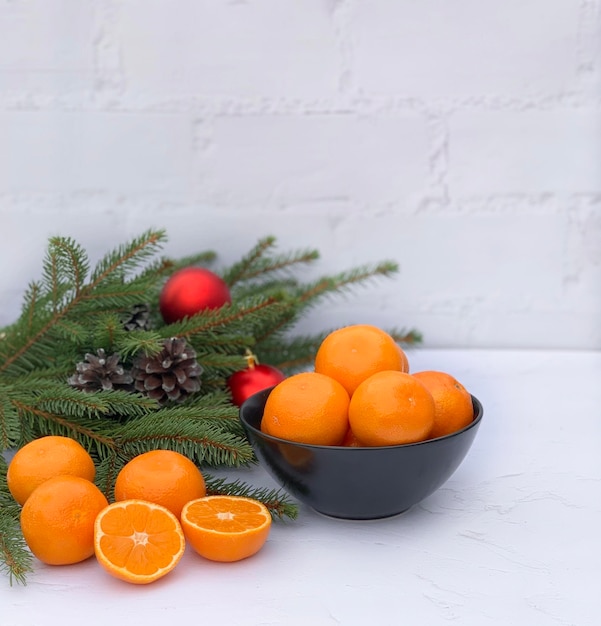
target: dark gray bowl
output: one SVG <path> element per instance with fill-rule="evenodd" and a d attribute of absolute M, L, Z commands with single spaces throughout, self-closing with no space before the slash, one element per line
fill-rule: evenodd
<path fill-rule="evenodd" d="M 260 425 L 266 400 L 273 387 L 251 396 L 240 408 L 240 420 L 259 460 L 278 484 L 300 501 L 322 514 L 343 519 L 374 519 L 392 516 L 404 512 L 430 495 L 447 481 L 459 466 L 469 450 L 482 420 L 483 410 L 481 403 L 473 396 L 474 420 L 465 428 L 447 436 L 412 444 L 384 447 L 351 447 L 311 445 L 284 440 L 261 432 Z"/>

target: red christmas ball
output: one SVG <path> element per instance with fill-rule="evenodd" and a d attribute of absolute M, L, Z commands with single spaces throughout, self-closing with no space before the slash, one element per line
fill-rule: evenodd
<path fill-rule="evenodd" d="M 264 364 L 258 364 L 254 357 L 248 357 L 249 364 L 247 368 L 236 372 L 229 377 L 228 383 L 232 396 L 233 403 L 237 406 L 241 406 L 244 401 L 254 394 L 277 384 L 286 378 L 282 371 L 272 366 Z"/>
<path fill-rule="evenodd" d="M 167 325 L 205 310 L 219 308 L 225 304 L 231 302 L 231 295 L 227 284 L 218 276 L 207 269 L 195 267 L 190 267 L 175 272 L 164 285 L 159 298 L 159 307 L 162 316 Z"/>

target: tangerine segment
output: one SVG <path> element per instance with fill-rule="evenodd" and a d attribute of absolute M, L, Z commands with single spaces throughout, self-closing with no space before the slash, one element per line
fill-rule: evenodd
<path fill-rule="evenodd" d="M 94 553 L 94 524 L 97 514 L 109 504 L 106 497 L 92 482 L 77 476 L 63 475 L 48 479 L 34 490 L 23 506 L 20 516 L 20 523 L 23 536 L 32 553 L 42 562 L 52 565 L 64 565 L 76 563 L 91 557 Z"/>
<path fill-rule="evenodd" d="M 185 538 L 178 519 L 168 508 L 146 501 L 133 499 L 114 503 L 105 508 L 96 519 L 94 527 L 94 547 L 97 559 L 107 572 L 117 578 L 135 584 L 145 584 L 155 581 L 173 570 L 183 555 L 185 547 Z"/>
<path fill-rule="evenodd" d="M 21 447 L 16 453 L 10 462 L 6 476 L 8 488 L 12 496 L 19 504 L 23 505 L 33 490 L 47 479 L 60 475 L 70 475 L 82 477 L 93 483 L 95 476 L 95 465 L 90 455 L 80 443 L 68 437 L 60 436 L 45 436 L 34 440 Z"/>
<path fill-rule="evenodd" d="M 473 421 L 474 413 L 471 395 L 463 385 L 454 377 L 446 372 L 428 370 L 414 373 L 413 376 L 422 382 L 430 392 L 434 399 L 436 408 L 434 425 L 430 437 L 435 438 L 447 435 L 462 429 Z"/>
<path fill-rule="evenodd" d="M 411 443 L 427 439 L 434 425 L 435 408 L 434 399 L 424 385 L 410 374 L 398 371 L 384 371 L 375 374 L 364 381 L 356 390 L 351 399 L 349 407 L 349 419 L 351 428 L 357 439 L 367 446 L 384 446 Z"/>
<path fill-rule="evenodd" d="M 289 377 L 274 387 L 266 400 L 261 423 L 261 430 L 269 435 L 296 442 L 319 445 L 340 445 L 348 428 L 348 414 L 349 396 L 343 386 L 331 377 L 314 372 L 303 372 Z"/>
<path fill-rule="evenodd" d="M 181 522 L 186 538 L 197 553 L 207 559 L 222 562 L 232 562 L 247 558 L 257 553 L 264 545 L 269 535 L 272 519 L 268 509 L 264 504 L 254 499 L 238 496 L 214 495 L 198 499 L 187 503 L 182 510 Z"/>
<path fill-rule="evenodd" d="M 321 343 L 315 356 L 315 371 L 332 377 L 344 386 L 348 393 L 352 395 L 361 382 L 376 372 L 387 370 L 405 371 L 408 367 L 404 353 L 389 333 L 377 327 L 365 324 L 358 324 L 340 328 L 330 333 Z"/>

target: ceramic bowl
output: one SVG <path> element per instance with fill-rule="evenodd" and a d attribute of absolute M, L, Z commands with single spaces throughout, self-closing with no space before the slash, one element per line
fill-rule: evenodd
<path fill-rule="evenodd" d="M 474 419 L 467 427 L 450 435 L 417 443 L 383 447 L 352 447 L 311 445 L 285 440 L 265 434 L 260 429 L 263 410 L 272 387 L 249 397 L 240 408 L 240 420 L 259 461 L 276 482 L 295 498 L 318 512 L 328 516 L 347 519 L 376 519 L 400 514 L 429 496 L 446 482 L 459 466 L 470 448 L 482 421 L 483 407 L 473 395 Z"/>

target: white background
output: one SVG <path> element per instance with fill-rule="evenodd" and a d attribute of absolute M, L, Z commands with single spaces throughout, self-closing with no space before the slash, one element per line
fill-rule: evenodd
<path fill-rule="evenodd" d="M 275 234 L 281 250 L 317 247 L 322 258 L 306 278 L 385 259 L 398 261 L 401 273 L 311 314 L 304 329 L 362 322 L 419 328 L 427 347 L 601 348 L 601 4 L 599 0 L 419 0 L 26 0 L 0 0 L 0 325 L 10 323 L 19 312 L 26 283 L 39 277 L 47 238 L 54 234 L 74 236 L 95 258 L 150 227 L 166 228 L 170 237 L 166 253 L 178 256 L 213 248 L 223 265 L 233 262 L 262 236 Z"/>

